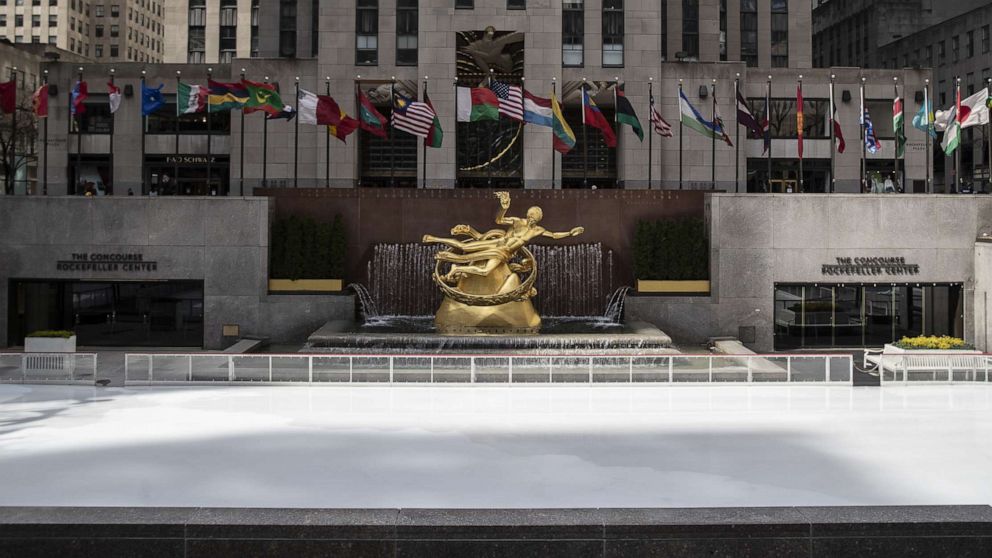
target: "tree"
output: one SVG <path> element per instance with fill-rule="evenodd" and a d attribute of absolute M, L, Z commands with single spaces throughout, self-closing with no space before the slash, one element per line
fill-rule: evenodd
<path fill-rule="evenodd" d="M 36 145 L 38 138 L 38 120 L 34 115 L 31 93 L 25 89 L 18 89 L 18 101 L 16 107 L 16 139 L 13 115 L 7 114 L 0 115 L 0 170 L 4 177 L 4 190 L 7 195 L 14 195 L 16 174 L 22 168 L 27 169 L 32 163 L 37 164 L 38 160 Z M 16 154 L 12 162 L 12 153 Z"/>

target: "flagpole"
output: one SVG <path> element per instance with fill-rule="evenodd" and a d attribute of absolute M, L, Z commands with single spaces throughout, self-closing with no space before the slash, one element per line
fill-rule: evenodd
<path fill-rule="evenodd" d="M 268 126 L 268 119 L 263 117 L 263 159 L 262 163 L 263 169 L 263 173 L 262 181 L 263 187 L 267 187 L 267 152 L 268 136 L 267 132 Z M 264 83 L 269 84 L 269 76 L 265 76 Z M 242 106 L 242 111 L 245 109 Z"/>
<path fill-rule="evenodd" d="M 210 195 L 211 191 L 212 175 L 212 119 L 209 104 L 209 82 L 212 78 L 212 68 L 208 67 L 207 71 L 208 85 L 207 104 L 206 108 L 207 132 L 207 172 L 206 195 Z M 220 195 L 220 190 L 218 187 L 218 195 Z"/>
<path fill-rule="evenodd" d="M 556 153 L 554 149 L 554 129 L 552 132 L 552 167 L 551 185 L 552 189 L 555 189 L 556 161 Z M 556 95 L 556 77 L 552 75 L 552 96 L 555 97 Z M 552 118 L 554 122 L 554 115 Z"/>
<path fill-rule="evenodd" d="M 862 191 L 867 192 L 868 190 L 866 159 L 866 133 L 865 110 L 865 86 L 866 78 L 862 76 L 860 87 L 860 130 L 859 134 L 861 142 L 861 179 Z"/>
<path fill-rule="evenodd" d="M 498 133 L 499 123 L 499 115 L 497 114 L 496 126 L 490 125 L 489 157 L 487 165 L 487 186 L 491 188 L 492 186 L 493 153 L 493 145 L 497 138 L 494 138 L 493 130 L 494 126 Z M 488 87 L 491 91 L 492 83 L 492 77 L 494 72 L 494 68 L 489 68 Z"/>
<path fill-rule="evenodd" d="M 739 165 L 740 147 L 741 143 L 740 138 L 740 128 L 739 111 L 735 111 L 736 117 L 736 131 L 735 172 L 735 193 L 739 193 Z M 739 85 L 740 77 L 740 73 L 737 73 L 735 80 L 735 97 L 734 102 L 739 103 L 740 93 Z"/>
<path fill-rule="evenodd" d="M 455 106 L 454 139 L 455 137 L 454 148 L 454 157 L 455 161 L 454 176 L 454 187 L 458 189 L 458 158 L 457 160 L 458 153 L 457 149 L 458 143 L 458 80 L 457 76 L 453 81 L 455 104 Z"/>
<path fill-rule="evenodd" d="M 990 120 L 988 127 L 988 134 L 986 139 L 986 143 L 988 148 L 989 156 L 989 181 L 990 189 L 992 189 L 992 117 Z M 987 79 L 987 86 L 989 89 L 990 96 L 992 96 L 992 78 Z M 988 99 L 986 102 L 988 103 Z"/>
<path fill-rule="evenodd" d="M 932 186 L 931 173 L 932 167 L 931 144 L 931 128 L 932 124 L 930 118 L 931 111 L 929 105 L 930 104 L 929 95 L 930 80 L 925 78 L 924 97 L 924 108 L 926 121 L 925 142 L 925 153 L 926 193 L 932 193 Z"/>
<path fill-rule="evenodd" d="M 717 124 L 716 119 L 716 86 L 717 80 L 714 78 L 711 85 L 711 89 L 712 123 L 714 128 L 714 132 L 711 136 L 711 190 L 715 190 L 715 133 Z"/>
<path fill-rule="evenodd" d="M 111 185 L 113 186 L 115 182 L 114 177 L 115 177 L 114 168 L 115 158 L 114 153 L 114 140 L 116 117 L 116 113 L 112 111 L 110 121 L 109 149 L 111 165 L 110 167 Z M 111 85 L 115 85 L 115 68 L 109 69 L 110 75 L 109 80 Z M 46 131 L 46 144 L 47 142 L 47 129 Z M 47 165 L 47 152 L 46 154 L 46 167 Z"/>
<path fill-rule="evenodd" d="M 830 177 L 829 192 L 832 193 L 835 191 L 836 144 L 835 129 L 836 114 L 835 103 L 835 74 L 831 74 L 829 88 L 829 112 L 830 116 L 829 123 L 830 151 Z"/>
<path fill-rule="evenodd" d="M 679 107 L 679 189 L 683 190 L 683 114 L 681 104 L 683 85 L 683 81 L 681 77 L 679 80 L 679 95 L 678 99 Z"/>
<path fill-rule="evenodd" d="M 894 147 L 893 156 L 894 171 L 893 182 L 893 186 L 899 178 L 899 145 L 900 141 L 899 134 L 899 130 L 895 130 L 895 121 L 894 124 L 894 128 L 893 132 L 894 136 L 893 147 Z M 898 84 L 898 76 L 893 76 L 894 98 L 894 102 L 899 99 Z M 903 106 L 903 119 L 905 119 L 905 109 Z"/>
<path fill-rule="evenodd" d="M 244 197 L 244 171 L 245 161 L 244 157 L 245 137 L 245 127 L 244 108 L 242 105 L 240 112 L 240 158 L 239 163 L 240 167 L 239 176 L 239 185 L 240 195 Z M 242 68 L 240 73 L 242 84 L 245 79 L 246 73 L 245 68 Z M 208 101 L 208 112 L 210 109 Z"/>
<path fill-rule="evenodd" d="M 613 126 L 614 134 L 618 142 L 620 137 L 619 128 L 616 117 L 618 112 L 616 110 L 617 104 L 616 100 L 619 93 L 619 89 L 621 86 L 620 80 L 620 76 L 615 76 L 614 82 L 615 84 L 613 89 L 614 91 L 614 119 Z M 616 183 L 620 183 L 619 179 Z"/>
<path fill-rule="evenodd" d="M 953 193 L 958 193 L 962 184 L 961 169 L 961 154 L 963 142 L 963 131 L 960 127 L 961 118 L 960 117 L 961 105 L 960 101 L 961 93 L 960 89 L 961 77 L 955 77 L 956 89 L 956 102 L 955 118 L 958 122 L 958 146 L 955 150 L 955 181 Z"/>
<path fill-rule="evenodd" d="M 146 140 L 145 135 L 146 129 L 147 117 L 144 112 L 144 91 L 146 84 L 146 69 L 141 69 L 141 100 L 142 102 L 141 113 L 141 179 L 142 195 L 146 195 L 149 193 L 146 188 L 146 181 L 145 164 Z"/>
<path fill-rule="evenodd" d="M 325 147 L 325 187 L 330 189 L 330 133 L 328 133 L 326 138 Z M 330 76 L 326 76 L 325 81 L 325 90 L 328 97 L 331 93 L 330 84 Z M 360 115 L 360 108 L 359 110 L 359 117 Z M 298 120 L 298 113 L 297 115 L 296 114 Z"/>
<path fill-rule="evenodd" d="M 173 182 L 175 190 L 175 195 L 180 195 L 183 193 L 179 189 L 179 182 L 178 178 L 179 170 L 179 158 L 180 140 L 179 113 L 178 94 L 181 72 L 180 70 L 176 70 L 177 95 L 176 102 L 177 117 L 174 124 L 175 138 L 175 146 L 174 169 Z"/>
<path fill-rule="evenodd" d="M 586 91 L 586 78 L 583 76 L 583 82 L 581 86 L 581 109 L 583 129 L 583 148 L 584 153 L 583 182 L 583 188 L 588 188 L 588 149 L 587 134 L 585 116 L 586 105 L 585 101 Z"/>
<path fill-rule="evenodd" d="M 355 98 L 355 102 L 357 109 L 359 112 L 359 117 L 361 118 L 360 88 L 361 74 L 356 75 L 354 92 Z M 357 138 L 356 142 L 357 144 L 357 153 L 361 153 L 363 143 L 362 138 L 362 129 L 360 127 L 356 134 Z M 362 174 L 359 166 L 357 182 L 357 187 L 361 188 L 362 182 Z"/>
<path fill-rule="evenodd" d="M 391 124 L 389 134 L 389 142 L 391 155 L 390 158 L 390 187 L 395 187 L 394 169 L 395 165 L 395 158 L 392 153 L 394 147 L 393 144 L 393 112 L 395 112 L 395 76 L 391 76 L 390 98 L 391 116 Z"/>
<path fill-rule="evenodd" d="M 11 71 L 11 77 L 13 82 L 14 96 L 14 109 L 12 113 L 12 127 L 10 143 L 11 149 L 8 184 L 8 191 L 14 195 L 16 188 L 16 150 L 17 128 L 17 68 L 15 65 Z M 77 137 L 79 135 L 77 129 Z"/>
<path fill-rule="evenodd" d="M 81 138 L 82 134 L 79 113 L 77 110 L 76 119 L 76 127 L 77 147 L 75 163 L 75 181 L 77 186 L 79 186 L 81 174 L 81 144 L 82 146 Z M 80 87 L 83 80 L 83 68 L 79 66 L 78 81 Z M 15 112 L 15 118 L 16 116 L 16 110 Z"/>
<path fill-rule="evenodd" d="M 649 77 L 649 116 L 650 128 L 648 132 L 649 138 L 649 150 L 648 173 L 648 190 L 652 190 L 652 177 L 653 155 L 654 116 L 653 80 L 653 77 Z"/>
<path fill-rule="evenodd" d="M 804 153 L 800 149 L 799 156 L 799 193 L 805 193 L 804 178 Z M 802 126 L 797 131 L 801 145 L 803 141 L 804 135 L 805 120 L 803 117 Z M 800 73 L 798 81 L 798 89 L 800 100 L 802 97 L 802 76 Z M 797 106 L 798 114 L 803 114 L 803 106 Z"/>
<path fill-rule="evenodd" d="M 298 188 L 299 138 L 299 118 L 295 118 L 294 133 L 294 188 Z M 298 115 L 299 103 L 299 86 L 300 76 L 295 76 L 295 110 Z"/>
<path fill-rule="evenodd" d="M 426 135 L 423 139 L 423 145 L 422 149 L 423 153 L 422 172 L 423 176 L 423 188 L 426 189 L 427 187 L 427 180 L 426 176 L 427 168 L 427 139 Z M 426 74 L 424 78 L 423 100 L 427 100 L 428 82 L 429 77 Z"/>
<path fill-rule="evenodd" d="M 49 119 L 46 113 L 43 125 L 44 138 L 43 149 L 44 166 L 42 170 L 43 178 L 43 182 L 42 189 L 43 195 L 47 196 L 48 192 L 48 121 Z M 49 71 L 46 68 L 43 72 L 43 83 L 46 87 L 48 85 L 48 75 Z M 45 95 L 48 95 L 47 87 L 45 90 Z M 111 146 L 113 139 L 112 141 L 113 136 L 111 134 Z M 111 147 L 111 153 L 114 151 Z M 45 101 L 47 104 L 47 99 Z"/>
<path fill-rule="evenodd" d="M 766 185 L 768 194 L 772 192 L 772 144 L 770 124 L 770 106 L 771 90 L 772 76 L 768 75 L 766 87 L 765 108 L 765 115 L 767 130 L 765 133 L 768 135 L 767 144 L 767 170 Z M 765 141 L 763 137 L 763 142 Z"/>

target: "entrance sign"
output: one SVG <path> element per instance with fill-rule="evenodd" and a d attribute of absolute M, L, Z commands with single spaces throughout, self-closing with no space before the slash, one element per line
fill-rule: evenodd
<path fill-rule="evenodd" d="M 905 258 L 901 257 L 838 257 L 835 264 L 822 264 L 822 271 L 823 275 L 918 275 L 920 271 L 919 264 L 906 263 Z"/>
<path fill-rule="evenodd" d="M 157 261 L 144 260 L 144 255 L 140 253 L 71 253 L 71 260 L 60 260 L 55 263 L 57 271 L 135 272 L 148 272 L 157 270 Z"/>

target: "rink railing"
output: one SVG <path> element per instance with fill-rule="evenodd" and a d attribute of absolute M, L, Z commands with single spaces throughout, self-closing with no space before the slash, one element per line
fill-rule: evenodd
<path fill-rule="evenodd" d="M 94 384 L 96 377 L 98 354 L 88 353 L 0 353 L 0 383 L 59 384 Z"/>
<path fill-rule="evenodd" d="M 130 353 L 125 356 L 125 385 L 254 384 L 467 384 L 506 384 L 569 383 L 592 384 L 619 383 L 688 384 L 711 383 L 809 383 L 851 385 L 854 359 L 849 355 L 675 355 L 668 354 L 642 355 L 465 355 L 461 354 L 423 355 L 399 354 L 288 354 Z"/>
<path fill-rule="evenodd" d="M 882 385 L 988 383 L 992 380 L 992 354 L 951 352 L 944 353 L 926 352 L 908 352 L 892 354 L 883 354 L 877 351 L 865 350 L 865 365 L 877 372 Z"/>

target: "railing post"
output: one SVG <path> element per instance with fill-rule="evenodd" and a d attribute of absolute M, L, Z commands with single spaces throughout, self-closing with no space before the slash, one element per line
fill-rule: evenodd
<path fill-rule="evenodd" d="M 787 362 L 787 383 L 791 383 L 792 381 L 792 365 L 791 367 L 792 357 L 790 356 L 786 356 Z"/>
<path fill-rule="evenodd" d="M 313 357 L 309 355 L 308 360 L 308 382 L 311 386 L 313 382 Z"/>
<path fill-rule="evenodd" d="M 268 380 L 270 384 L 272 381 L 273 372 L 272 367 L 272 358 L 270 355 L 268 358 Z"/>
<path fill-rule="evenodd" d="M 707 357 L 708 363 L 708 382 L 711 383 L 713 382 L 713 358 L 711 355 Z"/>
<path fill-rule="evenodd" d="M 549 375 L 548 378 L 548 382 L 549 384 L 553 383 L 553 357 L 548 357 L 549 359 L 549 364 L 548 371 Z"/>
<path fill-rule="evenodd" d="M 187 381 L 191 382 L 192 380 L 192 363 L 193 357 L 191 353 L 188 357 L 188 377 Z"/>
<path fill-rule="evenodd" d="M 352 356 L 348 356 L 349 362 L 349 383 L 354 383 L 353 374 L 353 363 L 354 357 Z"/>
<path fill-rule="evenodd" d="M 508 360 L 508 383 L 511 384 L 513 383 L 513 357 L 509 355 Z"/>
<path fill-rule="evenodd" d="M 228 381 L 233 383 L 234 379 L 234 357 L 229 355 L 228 358 Z"/>
<path fill-rule="evenodd" d="M 668 384 L 672 384 L 674 380 L 673 369 L 674 361 L 674 357 L 670 356 L 668 358 Z"/>
<path fill-rule="evenodd" d="M 154 363 L 153 354 L 148 354 L 148 360 L 149 382 L 152 382 L 154 377 Z"/>
<path fill-rule="evenodd" d="M 129 354 L 125 352 L 125 361 L 124 368 L 125 376 L 124 381 L 125 387 L 128 383 L 129 371 Z M 94 358 L 94 370 L 96 370 L 96 358 Z"/>
<path fill-rule="evenodd" d="M 825 371 L 824 382 L 829 382 L 830 380 L 830 367 L 831 357 L 826 355 L 825 360 Z"/>
<path fill-rule="evenodd" d="M 470 357 L 470 383 L 475 383 L 475 378 L 476 374 L 475 367 L 475 357 Z"/>
<path fill-rule="evenodd" d="M 634 357 L 632 356 L 628 356 L 628 367 L 629 379 L 629 383 L 633 383 L 633 361 Z"/>
<path fill-rule="evenodd" d="M 593 383 L 593 358 L 589 356 L 588 363 L 588 370 L 589 384 Z"/>
<path fill-rule="evenodd" d="M 430 357 L 430 383 L 434 383 L 434 356 Z"/>
<path fill-rule="evenodd" d="M 70 357 L 67 355 L 64 362 L 68 362 L 68 359 L 71 358 L 73 359 L 73 366 L 70 366 L 69 372 L 70 378 L 70 382 L 74 382 L 74 364 L 75 358 L 74 356 Z M 94 385 L 96 380 L 95 375 L 95 369 L 94 372 Z"/>
<path fill-rule="evenodd" d="M 747 383 L 753 383 L 752 357 L 746 357 L 747 377 Z"/>
<path fill-rule="evenodd" d="M 28 358 L 26 354 L 22 354 L 21 359 L 22 382 L 22 383 L 26 383 L 26 379 L 27 359 Z"/>

